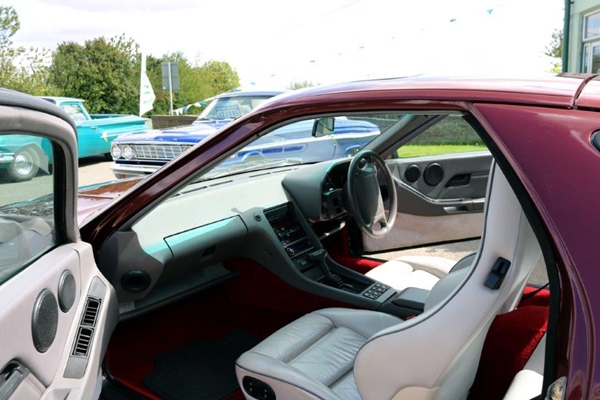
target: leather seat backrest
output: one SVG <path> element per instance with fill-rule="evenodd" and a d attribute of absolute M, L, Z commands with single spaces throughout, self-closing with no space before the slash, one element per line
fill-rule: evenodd
<path fill-rule="evenodd" d="M 497 165 L 493 164 L 488 185 L 485 222 L 481 245 L 473 265 L 448 274 L 433 287 L 427 300 L 425 312 L 419 316 L 377 333 L 360 350 L 355 361 L 354 372 L 357 385 L 363 399 L 405 398 L 416 399 L 461 399 L 466 397 L 475 377 L 484 340 L 492 320 L 511 296 L 521 288 L 540 256 L 540 249 L 534 234 L 511 187 Z M 510 261 L 511 265 L 500 287 L 494 291 L 484 284 L 495 263 L 500 257 Z"/>

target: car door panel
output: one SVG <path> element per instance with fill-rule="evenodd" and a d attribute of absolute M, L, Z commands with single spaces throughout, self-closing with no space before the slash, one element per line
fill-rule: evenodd
<path fill-rule="evenodd" d="M 61 246 L 44 255 L 0 287 L 0 323 L 2 327 L 0 353 L 0 365 L 6 368 L 13 360 L 21 364 L 28 372 L 20 379 L 14 378 L 7 384 L 12 375 L 5 370 L 5 389 L 12 391 L 12 398 L 54 398 L 56 393 L 64 393 L 63 398 L 75 388 L 74 398 L 92 398 L 98 382 L 98 374 L 106 345 L 118 318 L 118 308 L 114 290 L 96 268 L 91 248 L 88 244 L 82 242 Z M 87 300 L 91 296 L 101 302 L 96 314 L 94 326 L 90 327 L 93 332 L 85 355 L 72 356 L 76 346 L 77 336 L 84 321 L 83 317 Z M 66 270 L 74 277 L 67 286 L 61 278 Z M 72 295 L 72 305 L 67 310 L 64 299 Z M 80 337 L 78 346 L 86 340 Z M 41 396 L 34 397 L 42 389 Z M 0 381 L 0 392 L 4 389 Z M 72 366 L 78 364 L 78 369 Z"/>
<path fill-rule="evenodd" d="M 53 168 L 25 182 L 16 183 L 5 191 L 0 203 L 0 365 L 0 399 L 93 399 L 99 397 L 101 381 L 101 364 L 108 341 L 118 319 L 118 307 L 114 290 L 97 269 L 90 244 L 82 242 L 76 224 L 77 148 L 76 128 L 71 118 L 59 108 L 49 102 L 16 92 L 0 90 L 0 139 L 20 135 L 25 138 L 32 136 L 49 142 L 53 161 Z M 52 200 L 40 207 L 23 206 L 33 193 L 39 193 Z M 21 162 L 26 166 L 36 166 L 37 158 Z"/>
<path fill-rule="evenodd" d="M 484 201 L 488 175 L 492 159 L 491 154 L 487 151 L 387 160 L 386 162 L 394 178 L 398 200 L 398 213 L 393 230 L 386 237 L 374 239 L 363 234 L 363 248 L 365 252 L 377 252 L 480 237 L 483 220 Z"/>

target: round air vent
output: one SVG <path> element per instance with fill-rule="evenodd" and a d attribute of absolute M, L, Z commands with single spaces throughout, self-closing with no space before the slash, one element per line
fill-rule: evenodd
<path fill-rule="evenodd" d="M 148 273 L 140 270 L 132 270 L 127 272 L 122 276 L 121 280 L 121 284 L 124 289 L 131 292 L 141 292 L 147 289 L 151 283 L 151 279 Z"/>
<path fill-rule="evenodd" d="M 437 163 L 433 163 L 428 165 L 425 169 L 424 174 L 424 179 L 427 184 L 431 186 L 436 186 L 442 182 L 444 175 L 444 171 L 441 165 Z"/>
<path fill-rule="evenodd" d="M 66 313 L 70 310 L 73 305 L 75 301 L 76 295 L 76 284 L 75 279 L 70 271 L 65 270 L 60 277 L 57 294 L 58 296 L 58 303 L 60 308 L 62 312 Z"/>
<path fill-rule="evenodd" d="M 49 289 L 44 289 L 38 296 L 34 305 L 32 317 L 32 334 L 34 345 L 38 352 L 43 353 L 49 349 L 55 339 L 58 323 L 58 305 L 54 295 Z"/>
<path fill-rule="evenodd" d="M 417 181 L 421 176 L 421 171 L 418 165 L 414 164 L 413 164 L 409 166 L 408 166 L 404 174 L 405 179 L 410 183 L 413 183 Z"/>

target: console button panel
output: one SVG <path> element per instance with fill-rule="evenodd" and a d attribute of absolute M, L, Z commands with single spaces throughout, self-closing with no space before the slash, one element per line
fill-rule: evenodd
<path fill-rule="evenodd" d="M 367 289 L 367 290 L 362 293 L 362 296 L 375 300 L 377 299 L 384 293 L 390 289 L 390 286 L 385 285 L 380 283 L 376 283 L 372 285 Z"/>
<path fill-rule="evenodd" d="M 314 245 L 298 221 L 291 203 L 286 204 L 265 210 L 264 213 L 278 239 L 283 247 L 286 253 L 298 268 L 302 271 L 309 268 L 313 265 L 308 256 L 309 252 L 314 249 Z"/>

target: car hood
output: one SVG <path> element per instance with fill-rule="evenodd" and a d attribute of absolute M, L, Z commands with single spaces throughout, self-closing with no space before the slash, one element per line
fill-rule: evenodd
<path fill-rule="evenodd" d="M 115 143 L 147 142 L 173 142 L 190 143 L 194 144 L 206 138 L 230 122 L 232 120 L 226 120 L 216 121 L 212 120 L 210 121 L 196 121 L 191 125 L 181 126 L 159 130 L 152 130 L 147 132 L 121 136 L 113 141 Z"/>
<path fill-rule="evenodd" d="M 77 209 L 79 226 L 88 217 L 104 207 L 127 191 L 138 183 L 143 178 L 131 178 L 133 179 L 118 180 L 87 186 L 79 188 Z M 12 204 L 6 206 L 0 207 L 0 214 L 6 214 L 41 217 L 46 218 L 52 217 L 54 210 L 52 194 L 34 199 Z"/>

